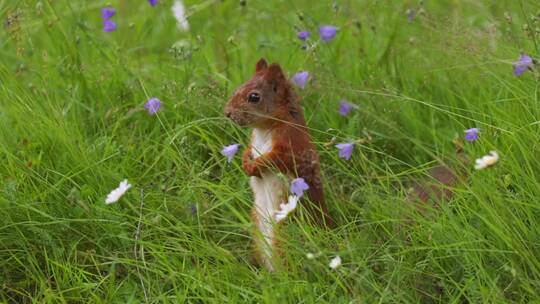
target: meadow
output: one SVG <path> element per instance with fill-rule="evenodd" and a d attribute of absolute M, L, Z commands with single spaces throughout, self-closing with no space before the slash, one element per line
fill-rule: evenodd
<path fill-rule="evenodd" d="M 540 303 L 540 97 L 537 61 L 530 62 L 519 76 L 514 73 L 521 55 L 538 56 L 540 39 L 540 2 L 531 0 L 450 0 L 446 1 L 340 0 L 333 1 L 185 0 L 187 19 L 179 25 L 171 10 L 174 0 L 158 0 L 155 7 L 145 0 L 76 1 L 58 0 L 0 1 L 0 297 L 2 303 Z M 319 152 L 327 202 L 338 227 L 329 231 L 307 225 L 301 207 L 287 221 L 284 242 L 287 268 L 272 274 L 252 263 L 250 209 L 254 200 L 238 153 L 229 164 L 221 149 L 237 142 L 243 150 L 249 142 L 249 130 L 237 126 L 224 116 L 223 107 L 237 87 L 252 76 L 258 58 L 280 63 L 289 76 L 308 70 L 310 77 L 304 89 L 297 89 L 310 131 Z M 409 184 L 413 178 L 431 182 L 428 171 L 443 160 L 465 174 L 463 182 L 451 189 L 455 195 L 418 209 L 408 197 Z M 126 178 L 132 186 L 115 204 L 105 204 L 106 195 Z M 500 161 L 488 168 L 475 171 L 474 160 L 496 150 Z M 350 161 L 340 157 L 334 144 L 356 142 Z M 319 26 L 337 26 L 336 36 L 326 42 L 319 39 Z M 105 27 L 102 8 L 114 7 L 114 29 Z M 455 141 L 461 141 L 469 162 L 460 161 L 453 150 Z M 150 98 L 159 98 L 161 107 L 153 114 L 144 107 Z M 341 99 L 357 106 L 347 115 L 339 115 Z M 464 129 L 480 128 L 478 140 L 466 141 Z M 339 254 L 343 264 L 332 270 L 328 262 Z M 305 41 L 297 37 L 299 31 L 311 32 Z"/>

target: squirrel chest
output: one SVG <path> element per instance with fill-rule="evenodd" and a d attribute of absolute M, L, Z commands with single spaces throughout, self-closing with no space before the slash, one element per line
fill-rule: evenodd
<path fill-rule="evenodd" d="M 250 184 L 254 194 L 256 218 L 257 218 L 256 224 L 265 242 L 262 246 L 265 256 L 270 259 L 272 255 L 271 247 L 274 236 L 274 221 L 273 217 L 279 206 L 283 202 L 286 192 L 285 187 L 280 179 L 273 170 L 265 170 L 261 173 L 261 177 L 252 176 L 250 179 Z M 251 144 L 252 150 L 252 157 L 256 158 L 272 150 L 272 134 L 271 130 L 257 129 L 256 127 L 253 131 Z M 273 268 L 268 258 L 266 262 L 269 269 Z"/>
<path fill-rule="evenodd" d="M 255 207 L 259 216 L 267 222 L 271 222 L 272 217 L 282 201 L 286 193 L 286 189 L 277 175 L 272 169 L 262 171 L 261 177 L 252 176 L 250 182 L 251 187 L 254 193 L 255 199 Z M 257 158 L 263 154 L 271 151 L 273 146 L 271 130 L 260 129 L 254 128 L 252 136 L 252 157 Z"/>

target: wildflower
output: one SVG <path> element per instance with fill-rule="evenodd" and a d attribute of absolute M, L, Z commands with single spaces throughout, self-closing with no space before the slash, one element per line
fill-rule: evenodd
<path fill-rule="evenodd" d="M 341 143 L 343 144 L 338 144 L 334 146 L 339 149 L 339 157 L 348 160 L 351 158 L 354 147 L 354 143 Z"/>
<path fill-rule="evenodd" d="M 107 196 L 106 201 L 105 199 L 106 204 L 111 204 L 117 202 L 126 192 L 132 185 L 128 183 L 127 179 L 124 179 L 124 180 L 120 182 L 119 187 L 111 191 Z"/>
<path fill-rule="evenodd" d="M 192 214 L 197 214 L 198 210 L 197 205 L 193 203 L 190 203 L 188 206 Z"/>
<path fill-rule="evenodd" d="M 101 13 L 102 13 L 102 17 L 105 21 L 110 19 L 111 18 L 116 14 L 116 10 L 112 7 L 104 7 L 106 8 L 102 8 Z"/>
<path fill-rule="evenodd" d="M 161 106 L 161 101 L 157 98 L 151 98 L 146 102 L 145 107 L 148 110 L 149 114 L 153 115 L 157 113 L 160 110 Z"/>
<path fill-rule="evenodd" d="M 331 269 L 335 269 L 341 265 L 342 261 L 340 257 L 341 256 L 337 256 L 335 257 L 330 261 L 329 266 Z"/>
<path fill-rule="evenodd" d="M 333 39 L 336 35 L 337 31 L 337 27 L 328 25 L 326 26 L 320 26 L 319 31 L 320 36 L 321 38 L 324 42 L 328 42 Z"/>
<path fill-rule="evenodd" d="M 189 30 L 189 24 L 187 20 L 185 7 L 181 0 L 176 0 L 173 5 L 172 8 L 173 14 L 176 20 L 177 20 L 177 24 L 178 28 L 185 31 Z"/>
<path fill-rule="evenodd" d="M 115 31 L 117 27 L 115 22 L 108 20 L 107 20 L 103 22 L 103 31 L 106 32 L 111 32 Z"/>
<path fill-rule="evenodd" d="M 302 89 L 304 89 L 308 81 L 309 77 L 309 72 L 305 71 L 295 74 L 292 78 L 292 81 L 299 87 Z"/>
<path fill-rule="evenodd" d="M 357 108 L 359 107 L 354 104 L 350 103 L 344 100 L 341 100 L 338 112 L 343 116 L 347 116 L 352 110 Z"/>
<path fill-rule="evenodd" d="M 309 185 L 307 184 L 303 178 L 299 177 L 300 178 L 296 178 L 291 181 L 290 191 L 298 197 L 300 197 L 299 198 L 303 196 L 304 191 L 309 189 Z"/>
<path fill-rule="evenodd" d="M 514 62 L 514 73 L 517 77 L 521 75 L 533 66 L 533 60 L 530 56 L 523 54 L 517 62 Z"/>
<path fill-rule="evenodd" d="M 288 215 L 290 213 L 296 208 L 299 197 L 294 195 L 290 195 L 288 199 L 288 203 L 284 204 L 280 204 L 280 210 L 276 211 L 275 215 L 275 219 L 278 223 L 285 219 Z"/>
<path fill-rule="evenodd" d="M 309 31 L 299 31 L 297 35 L 300 40 L 304 41 L 309 38 L 311 34 L 310 33 Z"/>
<path fill-rule="evenodd" d="M 231 144 L 233 145 L 226 146 L 222 149 L 221 154 L 227 157 L 229 163 L 231 162 L 235 155 L 238 151 L 239 148 L 239 144 Z"/>
<path fill-rule="evenodd" d="M 479 133 L 480 129 L 478 128 L 471 128 L 464 131 L 465 135 L 465 140 L 471 142 L 477 140 L 479 137 Z"/>
<path fill-rule="evenodd" d="M 115 31 L 117 27 L 115 22 L 111 21 L 110 18 L 111 18 L 116 14 L 116 10 L 114 8 L 110 7 L 106 7 L 101 9 L 102 18 L 104 19 L 103 24 L 103 31 L 106 32 L 111 32 Z"/>
<path fill-rule="evenodd" d="M 476 159 L 475 164 L 475 170 L 479 170 L 492 166 L 497 163 L 499 159 L 499 154 L 495 151 L 489 151 L 491 152 L 487 155 L 483 156 L 482 158 Z"/>
<path fill-rule="evenodd" d="M 156 6 L 158 2 L 158 0 L 149 0 L 149 4 L 152 6 Z"/>

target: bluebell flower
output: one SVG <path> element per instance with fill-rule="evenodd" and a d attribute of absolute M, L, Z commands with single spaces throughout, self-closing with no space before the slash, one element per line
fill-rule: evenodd
<path fill-rule="evenodd" d="M 320 26 L 319 31 L 319 32 L 321 38 L 324 42 L 328 42 L 334 38 L 336 36 L 337 32 L 337 27 L 328 25 L 324 26 Z"/>

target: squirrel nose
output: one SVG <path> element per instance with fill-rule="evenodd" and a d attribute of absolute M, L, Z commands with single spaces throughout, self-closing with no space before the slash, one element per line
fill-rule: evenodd
<path fill-rule="evenodd" d="M 225 114 L 229 119 L 231 117 L 232 113 L 231 111 L 227 110 L 226 109 Z"/>

